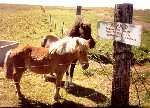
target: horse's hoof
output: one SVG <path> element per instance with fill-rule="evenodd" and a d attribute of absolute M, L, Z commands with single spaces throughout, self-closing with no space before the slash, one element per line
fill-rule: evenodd
<path fill-rule="evenodd" d="M 66 89 L 70 88 L 69 87 L 69 83 L 70 82 L 66 81 L 64 87 Z"/>
<path fill-rule="evenodd" d="M 17 96 L 18 96 L 20 100 L 25 99 L 25 96 L 22 94 L 17 94 Z"/>
<path fill-rule="evenodd" d="M 61 103 L 60 99 L 54 101 L 57 103 Z"/>
<path fill-rule="evenodd" d="M 65 89 L 69 89 L 69 87 L 65 86 L 64 87 Z"/>
<path fill-rule="evenodd" d="M 74 87 L 74 84 L 72 83 L 70 83 L 69 86 L 70 87 L 72 87 L 70 88 Z"/>
<path fill-rule="evenodd" d="M 44 77 L 42 77 L 43 81 L 46 81 L 46 78 Z"/>
<path fill-rule="evenodd" d="M 57 103 L 61 103 L 61 98 L 54 98 L 55 102 Z"/>
<path fill-rule="evenodd" d="M 61 104 L 65 101 L 61 98 L 60 98 L 56 100 L 55 99 L 55 103 Z"/>
<path fill-rule="evenodd" d="M 60 95 L 55 95 L 54 98 L 55 101 L 59 103 L 60 99 L 61 99 Z"/>

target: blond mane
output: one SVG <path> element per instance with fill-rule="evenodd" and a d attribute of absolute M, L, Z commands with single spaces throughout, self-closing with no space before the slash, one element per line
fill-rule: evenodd
<path fill-rule="evenodd" d="M 78 45 L 89 47 L 88 45 L 90 44 L 87 44 L 87 40 L 83 39 L 84 38 L 74 37 L 66 37 L 61 39 L 60 40 L 53 43 L 49 48 L 49 53 L 52 54 L 56 53 L 57 54 L 62 55 L 68 53 L 74 53 L 77 49 Z"/>

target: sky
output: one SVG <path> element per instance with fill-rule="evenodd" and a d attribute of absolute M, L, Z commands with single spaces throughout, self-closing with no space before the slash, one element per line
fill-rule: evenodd
<path fill-rule="evenodd" d="M 115 5 L 116 4 L 129 3 L 133 4 L 133 8 L 138 9 L 150 9 L 150 0 L 0 0 L 0 3 L 16 4 L 24 4 L 35 5 L 50 6 L 60 6 L 73 7 L 77 6 L 88 7 L 114 7 Z"/>

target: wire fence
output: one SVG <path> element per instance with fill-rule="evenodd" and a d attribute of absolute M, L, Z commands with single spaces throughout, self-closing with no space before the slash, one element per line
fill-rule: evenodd
<path fill-rule="evenodd" d="M 107 65 L 102 62 L 104 61 L 100 61 L 100 59 L 95 56 L 95 59 L 91 58 L 92 63 L 91 64 L 96 62 L 96 66 L 95 64 L 90 67 L 90 69 L 83 71 L 84 70 L 80 70 L 78 71 L 82 71 L 82 75 L 88 77 L 85 79 L 92 81 L 93 79 L 93 82 L 87 82 L 82 79 L 75 78 L 74 80 L 76 85 L 73 90 L 74 93 L 71 94 L 73 94 L 77 97 L 87 98 L 93 101 L 97 104 L 104 104 L 100 102 L 102 101 L 100 100 L 107 101 L 109 105 L 110 104 L 112 89 L 112 82 L 113 64 L 109 64 Z M 150 77 L 150 68 L 142 70 L 143 67 L 139 65 L 137 66 L 133 65 L 131 69 L 130 80 L 130 84 L 129 101 L 130 105 L 134 105 L 140 107 L 147 106 L 145 107 L 150 107 L 150 102 L 149 104 L 150 96 L 150 83 L 149 85 Z M 0 89 L 0 98 L 1 98 L 4 93 L 7 94 L 8 90 L 5 90 L 8 88 L 6 87 L 11 88 L 13 84 L 14 86 L 14 82 L 10 82 L 6 81 L 5 82 L 4 73 L 0 72 L 0 84 L 2 89 Z M 64 22 L 62 24 L 62 36 L 67 33 L 66 32 Z M 29 91 L 35 92 L 34 89 L 33 91 L 31 86 L 29 89 Z M 26 76 L 32 77 L 32 75 L 25 74 L 27 75 L 23 77 L 28 77 Z M 88 92 L 89 93 L 83 92 L 81 91 L 86 89 Z M 50 65 L 43 65 L 40 67 L 47 67 Z M 79 84 L 82 84 L 80 86 L 76 84 L 76 80 Z M 82 86 L 86 83 L 90 84 L 89 85 L 85 85 L 84 87 Z M 76 75 L 76 77 L 81 77 L 80 75 Z M 60 66 L 63 65 L 67 65 L 65 64 L 59 64 Z M 9 87 L 4 84 L 8 83 Z M 33 66 L 31 67 L 35 68 L 38 66 Z M 67 96 L 71 92 L 67 92 Z M 46 10 L 42 9 L 44 13 L 46 12 L 44 11 Z M 79 63 L 74 63 L 77 65 L 79 65 Z M 41 85 L 42 84 L 38 84 L 40 88 Z M 98 97 L 102 97 L 102 99 L 99 99 Z M 115 90 L 117 89 L 121 89 L 119 88 L 115 88 Z M 42 91 L 40 91 L 40 94 L 42 94 Z M 104 95 L 105 96 L 100 95 L 100 93 Z M 20 68 L 25 68 L 23 67 L 17 67 Z M 137 67 L 140 68 L 138 71 Z M 92 85 L 93 84 L 94 85 L 95 84 L 94 88 Z M 108 99 L 104 99 L 107 97 L 108 97 Z M 33 77 L 37 77 L 35 76 L 33 75 Z M 12 89 L 8 91 L 10 92 Z M 102 93 L 102 89 L 104 89 L 103 91 Z M 97 97 L 97 101 L 95 101 L 96 99 Z M 3 71 L 1 68 L 0 70 Z M 28 84 L 30 84 L 29 81 Z M 33 84 L 29 85 L 30 86 Z M 11 97 L 6 97 L 9 98 Z M 94 79 L 95 77 L 95 81 Z M 88 90 L 87 88 L 88 86 Z M 146 106 L 145 104 L 146 102 Z"/>
<path fill-rule="evenodd" d="M 131 67 L 130 80 L 130 86 L 129 99 L 129 103 L 130 105 L 134 105 L 140 107 L 150 107 L 149 101 L 150 99 L 150 83 L 149 85 L 150 77 L 150 69 L 148 65 L 149 64 L 148 62 L 146 66 L 143 70 L 143 64 L 142 66 L 140 65 L 136 65 L 136 64 Z M 107 73 L 107 71 L 106 66 L 108 65 L 103 65 L 104 62 L 102 61 L 97 61 L 100 65 L 101 70 L 105 73 Z M 111 75 L 105 74 L 106 78 L 107 76 L 107 81 L 111 81 L 112 83 L 113 78 L 109 76 Z M 121 88 L 114 88 L 116 89 L 109 88 L 111 94 L 113 90 L 116 90 Z M 113 74 L 113 67 L 111 71 Z M 99 85 L 104 85 L 102 84 L 106 82 L 104 82 Z M 136 94 L 136 96 L 133 96 L 133 94 Z M 100 60 L 98 57 L 97 60 Z M 126 83 L 125 80 L 124 83 Z"/>
<path fill-rule="evenodd" d="M 130 80 L 130 86 L 131 86 L 129 94 L 130 98 L 130 102 L 129 100 L 130 105 L 135 105 L 139 107 L 143 107 L 146 101 L 146 106 L 150 106 L 149 102 L 150 98 L 150 86 L 149 82 L 150 78 L 150 68 L 142 70 L 143 67 L 139 65 L 137 67 L 134 64 L 131 69 Z M 93 76 L 98 76 L 101 81 L 100 80 L 96 82 L 96 88 L 107 88 L 107 89 L 104 95 L 107 95 L 109 98 L 110 101 L 111 98 L 111 94 L 113 90 L 112 89 L 111 84 L 107 86 L 104 87 L 105 83 L 110 82 L 108 83 L 112 83 L 113 64 L 106 64 L 98 58 L 96 57 L 98 56 L 94 56 L 94 58 L 91 58 L 91 60 L 98 63 L 98 66 L 92 66 L 90 70 L 84 71 L 82 69 L 84 75 L 89 78 L 93 78 Z M 0 76 L 0 83 L 3 85 L 0 87 L 4 88 L 0 90 L 0 92 L 1 94 L 6 93 L 4 83 L 5 81 L 4 76 L 3 74 L 1 78 Z M 85 98 L 88 98 L 97 95 L 97 94 L 102 91 L 92 91 L 94 92 L 87 93 L 86 92 L 84 96 L 81 97 Z M 41 65 L 37 67 L 47 67 L 50 65 Z M 79 65 L 79 63 L 73 63 L 71 64 Z M 84 94 L 78 93 L 77 93 L 78 96 Z M 61 66 L 67 64 L 58 64 Z M 36 68 L 37 66 L 32 66 L 32 68 Z M 11 86 L 12 85 L 15 83 L 11 82 Z M 109 66 L 107 65 L 111 65 L 111 67 L 107 68 Z M 115 88 L 115 90 L 119 89 L 121 88 Z M 101 78 L 105 76 L 105 79 Z M 23 67 L 17 67 L 20 68 L 25 68 Z M 110 102 L 106 101 L 110 104 L 111 104 Z M 141 68 L 138 70 L 137 68 Z M 94 88 L 93 88 L 91 89 L 96 89 Z M 97 48 L 96 50 L 98 50 Z"/>

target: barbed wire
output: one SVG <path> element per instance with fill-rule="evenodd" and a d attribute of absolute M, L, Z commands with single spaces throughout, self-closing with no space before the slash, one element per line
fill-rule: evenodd
<path fill-rule="evenodd" d="M 138 106 L 140 106 L 140 99 L 137 86 L 135 83 L 135 86 L 137 97 L 139 101 Z M 132 81 L 133 79 L 132 74 L 131 76 Z"/>
<path fill-rule="evenodd" d="M 106 82 L 108 81 L 106 80 L 111 81 L 114 79 L 111 79 L 109 74 L 106 72 L 107 70 L 106 68 L 100 60 L 99 62 L 97 61 L 98 62 L 100 67 L 98 68 L 105 74 L 101 74 L 101 75 L 105 75 L 107 78 L 103 80 L 99 85 L 97 81 L 97 86 L 99 87 L 101 86 Z M 146 91 L 146 92 L 150 97 L 150 95 L 149 91 L 141 77 L 138 72 L 138 71 L 134 65 L 132 71 L 131 69 L 131 74 L 130 75 L 132 81 L 134 82 L 138 82 L 139 81 L 137 81 L 133 78 L 133 74 L 132 72 L 135 71 L 135 73 L 136 73 L 138 77 L 141 82 L 141 83 L 143 86 L 145 90 L 144 91 Z M 137 102 L 138 100 L 138 104 L 139 108 L 141 106 L 141 102 L 142 100 L 140 98 L 140 92 L 141 92 L 144 90 L 141 90 L 141 91 L 138 89 L 138 85 L 135 83 L 134 83 L 134 87 L 136 92 Z M 96 90 L 94 93 L 89 94 L 85 96 L 81 96 L 84 98 L 87 98 L 93 96 L 93 95 L 97 95 L 97 94 Z M 109 92 L 107 93 L 111 93 L 111 92 L 125 87 L 119 87 L 114 89 L 109 88 L 107 91 Z M 41 67 L 39 66 L 45 67 L 50 66 L 48 65 L 39 65 L 37 66 L 38 65 L 34 66 L 30 66 L 36 68 L 36 67 Z M 88 78 L 90 78 L 90 75 L 88 75 L 88 71 L 83 71 L 86 72 Z M 4 90 L 3 91 L 1 90 L 0 92 L 3 93 L 8 92 Z M 70 63 L 76 65 L 77 65 L 80 63 L 78 62 L 76 63 Z M 62 66 L 64 65 L 68 65 L 66 64 L 59 64 L 58 65 Z M 134 91 L 130 91 L 130 93 L 134 93 Z M 11 84 L 18 83 L 16 82 L 12 83 L 11 81 Z M 26 68 L 24 67 L 17 67 L 20 68 Z M 131 104 L 130 100 L 129 103 Z M 114 71 L 112 70 L 111 70 L 112 72 Z M 98 75 L 100 75 L 99 73 Z"/>
<path fill-rule="evenodd" d="M 28 66 L 31 67 L 35 68 L 40 67 L 48 67 L 52 65 L 30 65 L 32 66 Z M 69 63 L 67 64 L 68 63 L 64 64 L 56 64 L 60 66 L 71 64 Z M 19 66 L 16 68 L 27 68 L 24 66 Z M 75 65 L 80 64 L 78 63 L 70 63 Z M 89 63 L 87 62 L 81 62 L 84 63 Z M 55 65 L 54 63 L 53 65 Z"/>
<path fill-rule="evenodd" d="M 149 96 L 150 96 L 150 93 L 147 88 L 140 76 L 137 71 L 135 67 L 136 66 L 133 66 L 137 75 L 138 75 L 138 77 L 142 83 L 142 84 L 144 87 Z"/>
<path fill-rule="evenodd" d="M 150 95 L 146 86 L 138 73 L 138 72 L 135 67 L 136 66 L 133 67 L 141 82 L 142 82 L 142 86 L 143 85 L 145 90 L 148 94 L 149 95 Z M 139 91 L 137 86 L 135 82 L 134 87 L 135 85 L 135 89 L 137 96 L 136 96 L 138 100 L 138 106 L 141 106 L 141 100 L 139 96 L 139 92 L 141 91 Z M 104 84 L 108 78 L 109 81 L 111 81 L 113 80 L 109 78 L 109 75 L 105 74 L 107 77 L 107 79 L 105 79 L 105 80 L 100 83 L 102 84 L 96 84 L 99 85 L 103 85 L 103 82 Z M 89 97 L 97 94 L 97 92 L 84 96 L 82 97 L 84 98 L 88 98 Z M 104 73 L 106 72 L 105 68 L 100 62 L 100 67 Z M 120 87 L 118 88 L 116 88 L 112 90 L 111 91 L 111 88 L 109 92 L 111 92 L 118 89 L 122 89 Z M 133 76 L 132 78 L 132 73 L 131 75 L 131 80 L 134 81 Z M 3 93 L 7 91 L 2 90 L 4 91 L 1 91 L 0 90 L 1 94 L 3 92 Z M 79 63 L 71 63 L 76 65 Z M 65 64 L 58 64 L 61 65 L 67 65 Z M 45 66 L 50 66 L 48 65 L 42 65 Z M 37 66 L 31 66 L 34 67 L 39 67 Z M 25 68 L 23 67 L 17 67 L 20 68 Z M 12 81 L 11 84 L 13 84 Z M 18 82 L 13 82 L 16 83 Z M 89 75 L 88 77 L 90 77 Z"/>

